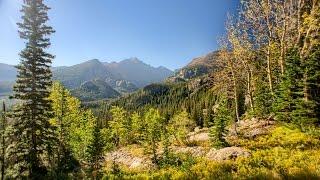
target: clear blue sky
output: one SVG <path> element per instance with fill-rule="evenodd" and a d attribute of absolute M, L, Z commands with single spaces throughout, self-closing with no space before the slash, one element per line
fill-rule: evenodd
<path fill-rule="evenodd" d="M 154 66 L 165 66 L 171 69 L 179 68 L 187 64 L 192 58 L 200 56 L 217 49 L 217 38 L 224 33 L 224 23 L 228 12 L 233 13 L 240 0 L 47 0 L 46 3 L 52 8 L 49 13 L 50 19 L 49 24 L 53 26 L 56 32 L 51 38 L 52 44 L 50 50 L 56 57 L 53 66 L 71 65 L 80 63 L 90 59 L 96 58 L 102 61 L 117 61 L 131 57 L 137 57 L 143 61 Z M 19 39 L 15 23 L 20 21 L 20 9 L 22 0 L 0 0 L 0 63 L 17 64 L 19 60 L 18 52 L 24 47 L 23 41 Z"/>

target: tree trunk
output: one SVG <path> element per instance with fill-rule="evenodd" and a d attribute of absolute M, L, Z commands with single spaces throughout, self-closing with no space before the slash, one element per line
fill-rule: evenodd
<path fill-rule="evenodd" d="M 267 56 L 267 73 L 269 84 L 269 89 L 272 95 L 274 95 L 273 84 L 272 77 L 271 60 L 271 47 L 272 31 L 272 25 L 270 21 L 270 18 L 268 12 L 266 12 L 266 17 L 268 32 L 268 39 Z M 270 7 L 270 0 L 268 0 L 268 10 L 266 11 L 269 11 Z"/>
<path fill-rule="evenodd" d="M 267 73 L 269 84 L 269 89 L 272 95 L 274 95 L 273 84 L 272 77 L 271 62 L 271 48 L 270 41 L 268 45 L 267 58 Z"/>
<path fill-rule="evenodd" d="M 282 35 L 281 36 L 281 50 L 280 65 L 281 73 L 282 77 L 284 75 L 285 67 L 285 53 L 286 49 L 285 51 L 286 45 L 285 40 L 287 28 L 286 15 L 285 6 L 284 4 L 283 6 L 284 22 Z M 283 3 L 285 4 L 285 2 Z"/>
<path fill-rule="evenodd" d="M 306 69 L 303 76 L 303 91 L 304 99 L 306 102 L 309 101 L 310 98 L 308 97 L 310 97 L 308 85 L 308 68 L 306 68 Z"/>
<path fill-rule="evenodd" d="M 247 74 L 247 84 L 248 88 L 247 86 L 248 90 L 249 100 L 251 110 L 254 111 L 253 97 L 251 81 L 252 76 L 251 72 L 252 73 L 250 70 Z"/>
<path fill-rule="evenodd" d="M 240 120 L 238 102 L 238 94 L 237 83 L 236 83 L 237 81 L 235 77 L 235 74 L 233 68 L 231 68 L 231 70 L 233 85 L 234 86 L 233 88 L 235 107 L 235 109 L 236 119 L 238 123 Z"/>

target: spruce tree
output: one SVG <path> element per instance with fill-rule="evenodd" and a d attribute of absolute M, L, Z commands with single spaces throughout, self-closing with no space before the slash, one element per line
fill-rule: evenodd
<path fill-rule="evenodd" d="M 307 85 L 309 86 L 310 94 L 310 102 L 306 103 L 312 108 L 312 115 L 313 120 L 320 124 L 320 43 L 318 42 L 311 51 L 311 52 L 305 64 L 306 67 L 308 67 L 308 76 Z"/>
<path fill-rule="evenodd" d="M 1 147 L 1 165 L 1 180 L 5 179 L 5 175 L 6 165 L 7 164 L 6 161 L 5 157 L 7 145 L 6 136 L 6 123 L 7 125 L 6 116 L 6 107 L 5 102 L 3 102 L 1 116 L 1 124 L 0 128 L 1 142 L 0 148 Z"/>
<path fill-rule="evenodd" d="M 101 170 L 101 160 L 103 159 L 104 145 L 103 139 L 100 130 L 100 128 L 96 122 L 94 126 L 93 135 L 92 133 L 93 138 L 90 143 L 87 150 L 87 160 L 89 164 L 89 171 L 91 174 L 92 179 L 98 179 L 102 178 L 99 176 L 102 175 L 98 172 Z"/>
<path fill-rule="evenodd" d="M 15 163 L 12 167 L 12 178 L 22 178 L 39 179 L 44 177 L 48 171 L 48 155 L 52 140 L 51 134 L 52 128 L 49 122 L 51 111 L 50 101 L 48 100 L 49 94 L 49 89 L 52 83 L 51 79 L 52 75 L 50 68 L 54 56 L 45 51 L 51 45 L 48 36 L 54 32 L 53 28 L 45 24 L 48 20 L 47 11 L 50 9 L 44 4 L 43 0 L 25 0 L 22 9 L 22 22 L 18 23 L 20 36 L 25 42 L 26 47 L 20 52 L 20 64 L 17 66 L 18 72 L 16 83 L 14 90 L 13 98 L 18 100 L 22 103 L 15 108 L 13 114 L 14 123 L 13 126 L 13 141 L 11 145 L 10 155 L 14 157 Z"/>
<path fill-rule="evenodd" d="M 303 76 L 303 69 L 297 49 L 293 49 L 288 52 L 288 54 L 286 60 L 286 70 L 278 89 L 276 93 L 277 96 L 274 104 L 273 105 L 273 110 L 276 116 L 275 116 L 278 121 L 292 122 L 292 112 L 296 107 L 297 100 L 302 97 L 302 83 L 301 83 Z"/>
<path fill-rule="evenodd" d="M 299 95 L 295 102 L 295 107 L 292 113 L 293 122 L 301 128 L 299 129 L 305 130 L 306 126 L 312 125 L 317 122 L 319 123 L 320 105 L 320 101 L 319 97 L 320 93 L 320 57 L 319 59 L 320 53 L 320 44 L 315 45 L 310 54 L 301 61 L 303 69 L 303 76 L 300 81 L 304 83 L 301 89 L 298 93 Z M 305 97 L 306 90 L 309 97 Z"/>
<path fill-rule="evenodd" d="M 304 61 L 302 61 L 297 49 L 291 49 L 288 53 L 286 60 L 286 70 L 278 89 L 277 93 L 277 97 L 273 107 L 274 112 L 277 120 L 282 121 L 293 123 L 299 126 L 303 130 L 307 125 L 311 125 L 317 121 L 317 110 L 319 107 L 318 99 L 317 101 L 318 96 L 316 95 L 319 90 L 319 72 L 320 68 L 318 60 L 317 51 L 314 51 L 314 53 Z M 308 86 L 314 96 L 308 100 L 304 99 L 303 79 L 306 72 L 308 75 Z"/>
<path fill-rule="evenodd" d="M 214 147 L 218 148 L 225 147 L 227 144 L 225 137 L 227 133 L 227 125 L 229 121 L 230 123 L 231 118 L 227 105 L 227 100 L 225 99 L 219 103 L 219 106 L 216 113 L 215 113 L 213 126 L 210 129 L 210 134 L 209 134 L 212 145 Z"/>

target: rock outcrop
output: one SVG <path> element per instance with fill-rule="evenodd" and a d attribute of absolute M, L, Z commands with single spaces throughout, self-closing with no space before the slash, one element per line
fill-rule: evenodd
<path fill-rule="evenodd" d="M 268 134 L 270 131 L 275 125 L 275 121 L 271 120 L 264 120 L 253 118 L 250 120 L 244 120 L 237 123 L 237 134 L 246 138 L 250 138 L 251 139 L 255 138 L 259 136 Z M 234 127 L 230 127 L 229 132 L 229 136 L 234 136 L 236 133 Z"/>
<path fill-rule="evenodd" d="M 220 161 L 229 160 L 233 160 L 239 157 L 247 157 L 251 156 L 250 152 L 249 151 L 239 147 L 227 147 L 217 150 L 213 149 L 208 152 L 210 153 L 207 153 L 206 158 L 210 159 L 208 160 Z"/>
<path fill-rule="evenodd" d="M 115 162 L 118 164 L 123 165 L 129 168 L 130 169 L 141 169 L 143 170 L 153 168 L 154 166 L 150 158 L 146 156 L 140 156 L 134 155 L 131 153 L 123 149 L 119 149 L 119 150 L 114 151 L 106 154 L 105 159 L 106 162 L 109 163 Z"/>

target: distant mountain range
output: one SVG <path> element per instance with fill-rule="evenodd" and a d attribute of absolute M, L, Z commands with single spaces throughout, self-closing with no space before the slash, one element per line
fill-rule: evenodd
<path fill-rule="evenodd" d="M 0 82 L 7 81 L 15 81 L 17 73 L 16 68 L 14 66 L 1 63 L 0 64 Z"/>
<path fill-rule="evenodd" d="M 109 63 L 100 61 L 96 59 L 90 60 L 83 63 L 67 67 L 65 66 L 52 68 L 53 74 L 53 79 L 61 82 L 69 89 L 79 95 L 83 90 L 83 94 L 97 93 L 96 90 L 100 90 L 107 91 L 107 93 L 103 92 L 97 96 L 103 98 L 107 98 L 117 96 L 121 93 L 125 93 L 132 92 L 140 88 L 152 83 L 160 82 L 173 75 L 174 72 L 164 67 L 153 67 L 143 62 L 136 58 L 131 58 L 118 62 L 113 62 Z M 5 93 L 12 88 L 12 85 L 16 78 L 17 72 L 14 66 L 0 63 L 0 94 Z M 93 91 L 89 91 L 90 87 L 92 87 Z"/>
<path fill-rule="evenodd" d="M 130 93 L 142 88 L 150 84 L 162 82 L 164 81 L 173 83 L 178 82 L 186 82 L 195 78 L 208 74 L 215 69 L 214 61 L 218 58 L 218 52 L 214 51 L 206 55 L 192 59 L 188 65 L 174 72 L 164 67 L 153 67 L 135 58 L 126 59 L 119 62 L 102 62 L 96 59 L 90 60 L 83 63 L 71 66 L 55 67 L 52 68 L 53 74 L 53 79 L 61 82 L 76 96 L 85 101 L 92 101 L 117 97 L 124 93 Z M 0 63 L 0 95 L 11 91 L 15 79 L 17 74 L 16 70 L 13 66 Z"/>

